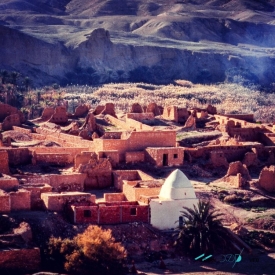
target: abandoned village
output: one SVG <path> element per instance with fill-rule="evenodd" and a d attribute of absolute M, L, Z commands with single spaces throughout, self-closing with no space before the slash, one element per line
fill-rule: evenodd
<path fill-rule="evenodd" d="M 65 212 L 67 221 L 74 224 L 92 224 L 101 225 L 140 222 L 151 225 L 158 230 L 168 230 L 176 226 L 183 206 L 192 207 L 198 200 L 194 187 L 184 172 L 184 167 L 188 166 L 197 177 L 215 179 L 233 189 L 243 189 L 253 182 L 259 190 L 269 193 L 275 192 L 275 125 L 256 123 L 252 114 L 219 114 L 214 106 L 208 105 L 203 109 L 195 108 L 191 110 L 174 106 L 158 106 L 154 102 L 145 106 L 135 103 L 127 113 L 117 114 L 113 103 L 108 103 L 104 106 L 93 106 L 82 104 L 76 107 L 74 113 L 68 113 L 66 101 L 62 101 L 58 106 L 45 108 L 41 117 L 28 121 L 18 109 L 7 104 L 0 103 L 0 213 L 5 214 L 17 211 L 34 211 Z M 17 268 L 37 270 L 40 262 L 40 250 L 28 244 L 28 231 L 19 228 L 9 235 L 1 235 L 0 266 L 8 268 L 16 262 Z M 186 133 L 197 130 L 203 133 L 215 132 L 215 135 L 189 143 L 179 139 L 180 133 Z M 149 170 L 160 171 L 165 168 L 169 169 L 165 178 L 153 175 Z M 11 242 L 10 238 L 21 241 Z"/>

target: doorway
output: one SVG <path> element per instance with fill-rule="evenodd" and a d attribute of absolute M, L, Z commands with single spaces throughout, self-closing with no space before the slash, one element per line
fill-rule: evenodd
<path fill-rule="evenodd" d="M 163 154 L 163 166 L 168 166 L 168 154 Z"/>

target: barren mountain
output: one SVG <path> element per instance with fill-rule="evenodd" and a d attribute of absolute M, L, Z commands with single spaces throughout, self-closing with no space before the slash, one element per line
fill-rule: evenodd
<path fill-rule="evenodd" d="M 74 83 L 85 84 L 92 84 L 103 82 L 132 80 L 159 83 L 168 83 L 174 79 L 181 78 L 204 83 L 219 82 L 229 79 L 240 78 L 252 83 L 267 84 L 273 83 L 275 74 L 275 25 L 275 0 L 189 0 L 175 1 L 159 0 L 155 1 L 143 0 L 2 0 L 0 4 L 0 69 L 16 70 L 31 77 L 36 85 L 58 82 L 62 84 Z"/>

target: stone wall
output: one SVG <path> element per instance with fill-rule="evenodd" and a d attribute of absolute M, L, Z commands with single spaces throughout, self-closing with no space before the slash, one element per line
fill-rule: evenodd
<path fill-rule="evenodd" d="M 40 249 L 38 248 L 31 248 L 25 249 L 27 248 L 21 249 L 16 249 L 0 250 L 0 274 L 2 269 L 3 273 L 9 271 L 10 273 L 11 274 L 23 274 L 23 272 L 38 271 L 40 267 L 41 258 L 40 257 Z M 19 272 L 17 273 L 12 273 L 14 272 Z"/>
<path fill-rule="evenodd" d="M 32 132 L 31 129 L 28 129 L 16 126 L 11 127 L 14 128 L 12 129 L 21 133 L 28 134 L 28 135 Z"/>
<path fill-rule="evenodd" d="M 8 191 L 17 190 L 17 189 L 19 185 L 19 183 L 17 179 L 16 178 L 5 175 L 2 177 L 0 177 L 0 189 L 5 190 L 3 191 Z"/>
<path fill-rule="evenodd" d="M 0 148 L 0 153 L 4 151 L 3 150 L 7 152 L 8 154 L 9 165 L 17 165 L 31 163 L 31 159 L 32 157 L 30 152 L 28 148 L 6 148 L 4 149 Z"/>
<path fill-rule="evenodd" d="M 8 152 L 4 150 L 5 151 L 0 151 L 0 173 L 6 174 L 10 174 L 9 165 L 9 163 Z"/>
<path fill-rule="evenodd" d="M 31 208 L 31 192 L 30 192 L 26 190 L 20 189 L 16 192 L 11 192 L 9 193 L 10 197 L 11 207 L 11 211 L 30 210 Z"/>
<path fill-rule="evenodd" d="M 11 208 L 11 205 L 10 198 L 9 194 L 1 190 L 0 191 L 0 213 L 6 213 L 10 212 Z"/>
<path fill-rule="evenodd" d="M 21 124 L 20 118 L 19 114 L 13 114 L 8 116 L 2 121 L 4 122 L 0 123 L 0 130 L 6 131 L 7 130 L 12 130 L 13 126 L 20 126 Z"/>
<path fill-rule="evenodd" d="M 96 197 L 95 195 L 92 195 L 88 193 L 76 192 L 64 192 L 60 193 L 43 193 L 41 194 L 41 198 L 44 202 L 46 209 L 52 211 L 62 211 L 64 208 L 65 204 L 81 203 L 82 202 L 95 203 Z"/>
<path fill-rule="evenodd" d="M 113 168 L 117 166 L 119 163 L 119 152 L 116 150 L 111 150 L 107 151 L 98 151 L 98 157 L 101 158 L 108 158 L 108 159 L 110 162 Z"/>

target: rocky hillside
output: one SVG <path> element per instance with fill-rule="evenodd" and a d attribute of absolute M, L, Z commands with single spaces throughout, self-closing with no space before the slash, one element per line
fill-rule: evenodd
<path fill-rule="evenodd" d="M 206 83 L 221 82 L 225 80 L 249 82 L 266 85 L 274 82 L 275 52 L 275 0 L 213 0 L 209 1 L 195 0 L 168 1 L 164 0 L 149 1 L 145 0 L 2 0 L 0 4 L 0 69 L 16 70 L 31 77 L 36 85 L 50 84 L 56 82 L 63 84 L 92 84 L 115 81 L 140 81 L 156 83 L 168 83 L 175 79 L 186 79 L 196 83 Z"/>

